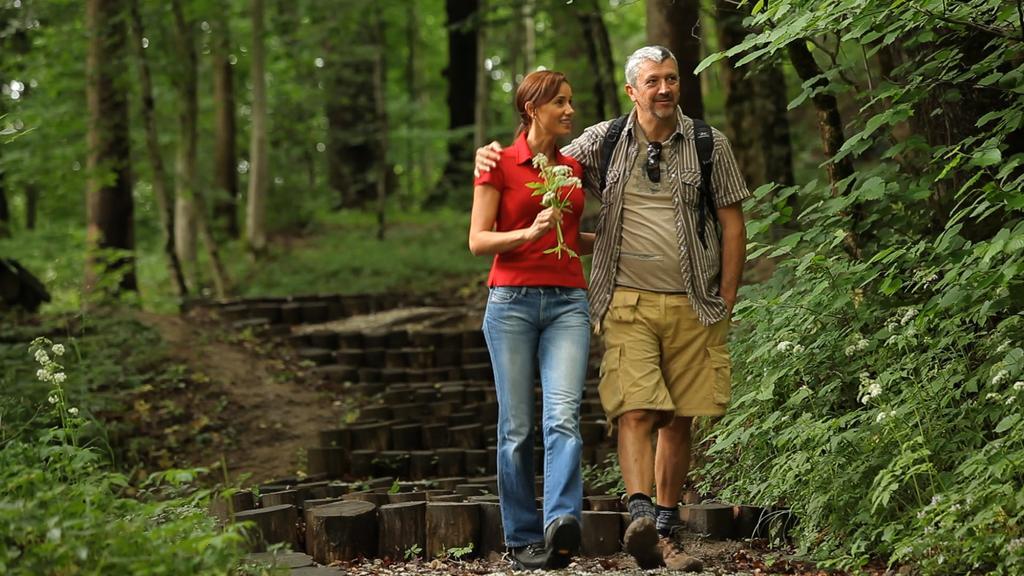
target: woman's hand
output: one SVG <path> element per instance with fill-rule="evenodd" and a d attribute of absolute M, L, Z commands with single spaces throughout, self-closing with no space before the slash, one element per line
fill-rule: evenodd
<path fill-rule="evenodd" d="M 554 208 L 546 208 L 537 215 L 533 223 L 526 231 L 526 241 L 534 241 L 540 238 L 555 227 L 556 224 L 562 222 L 562 211 Z"/>

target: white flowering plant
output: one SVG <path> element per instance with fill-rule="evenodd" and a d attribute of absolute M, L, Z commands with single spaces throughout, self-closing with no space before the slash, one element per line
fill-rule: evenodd
<path fill-rule="evenodd" d="M 541 181 L 527 183 L 527 187 L 533 190 L 532 196 L 541 198 L 540 202 L 543 207 L 556 209 L 562 212 L 572 213 L 572 207 L 570 197 L 574 190 L 581 187 L 581 182 L 579 178 L 572 175 L 571 166 L 551 164 L 545 154 L 539 153 L 532 158 L 533 167 L 540 171 Z M 579 258 L 578 254 L 566 244 L 560 222 L 556 226 L 557 245 L 544 251 L 543 254 L 555 254 L 560 260 L 565 253 L 569 258 Z"/>

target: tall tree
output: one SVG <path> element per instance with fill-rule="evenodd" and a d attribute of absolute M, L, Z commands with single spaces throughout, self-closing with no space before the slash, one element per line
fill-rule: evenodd
<path fill-rule="evenodd" d="M 126 44 L 127 36 L 125 3 L 121 0 L 86 0 L 86 28 L 89 38 L 86 66 L 87 74 L 86 92 L 88 109 L 87 158 L 87 248 L 85 289 L 103 294 L 137 290 L 134 259 L 134 228 L 129 123 L 127 93 L 123 85 L 126 74 Z"/>
<path fill-rule="evenodd" d="M 428 198 L 426 204 L 430 206 L 437 206 L 444 202 L 450 190 L 469 189 L 472 173 L 473 135 L 475 90 L 471 88 L 475 86 L 478 67 L 478 52 L 476 28 L 479 24 L 479 0 L 445 0 L 448 37 L 448 64 L 444 74 L 448 83 L 447 98 L 449 117 L 449 130 L 448 159 L 442 180 Z"/>
<path fill-rule="evenodd" d="M 212 59 L 214 115 L 214 153 L 213 182 L 216 193 L 214 204 L 215 219 L 231 238 L 238 238 L 239 228 L 237 211 L 238 199 L 238 175 L 237 168 L 235 94 L 233 67 L 230 61 L 230 31 L 227 5 L 221 4 L 213 17 L 212 28 Z"/>
<path fill-rule="evenodd" d="M 620 88 L 616 85 L 614 72 L 617 64 L 613 57 L 609 34 L 599 4 L 598 0 L 584 0 L 578 2 L 577 13 L 588 58 L 593 75 L 593 91 L 597 114 L 602 120 L 622 115 L 619 97 Z"/>
<path fill-rule="evenodd" d="M 490 76 L 486 69 L 485 63 L 486 57 L 485 50 L 487 33 L 485 24 L 481 21 L 477 27 L 477 66 L 474 105 L 474 128 L 473 147 L 477 148 L 485 144 L 490 83 Z M 486 13 L 487 7 L 486 0 L 477 0 L 480 13 Z"/>
<path fill-rule="evenodd" d="M 208 256 L 217 296 L 223 298 L 226 293 L 226 277 L 217 246 L 209 227 L 205 197 L 196 185 L 197 173 L 198 75 L 198 60 L 194 36 L 194 23 L 186 16 L 181 0 L 172 0 L 172 10 L 174 18 L 178 60 L 181 68 L 177 84 L 179 91 L 179 139 L 176 160 L 176 195 L 178 199 L 188 198 L 194 223 Z"/>
<path fill-rule="evenodd" d="M 722 77 L 725 93 L 726 131 L 747 184 L 752 188 L 771 182 L 786 186 L 794 185 L 792 146 L 787 115 L 786 84 L 780 66 L 774 62 L 763 62 L 738 69 L 735 64 L 747 53 L 743 52 L 723 60 Z M 716 0 L 716 23 L 720 50 L 724 51 L 740 43 L 750 31 L 742 24 L 748 13 L 746 7 L 738 5 L 737 0 Z"/>
<path fill-rule="evenodd" d="M 4 174 L 2 170 L 0 170 L 0 238 L 10 237 L 11 233 L 11 223 L 10 210 L 6 194 Z"/>
<path fill-rule="evenodd" d="M 841 116 L 836 97 L 827 90 L 828 82 L 807 46 L 807 42 L 798 40 L 789 43 L 787 47 L 790 59 L 799 77 L 805 82 L 811 82 L 815 92 L 811 99 L 817 112 L 818 128 L 823 147 L 824 155 L 830 160 L 826 166 L 833 197 L 843 193 L 839 183 L 854 175 L 852 160 L 848 155 L 836 161 L 831 161 L 838 153 L 846 141 Z M 851 224 L 844 237 L 844 248 L 853 259 L 861 259 L 861 249 L 856 228 L 863 219 L 862 207 L 855 204 L 844 216 L 851 218 Z M 846 189 L 852 188 L 852 183 L 847 183 Z"/>
<path fill-rule="evenodd" d="M 251 81 L 253 88 L 252 123 L 251 133 L 249 182 L 246 212 L 246 239 L 250 252 L 255 255 L 261 255 L 266 249 L 266 229 L 265 216 L 269 184 L 267 124 L 267 107 L 264 44 L 264 0 L 251 0 L 252 33 L 251 60 Z"/>
<path fill-rule="evenodd" d="M 695 0 L 647 0 L 646 9 L 646 21 L 647 39 L 649 44 L 661 45 L 670 49 L 676 57 L 679 65 L 681 94 L 680 107 L 685 115 L 695 118 L 704 118 L 704 110 L 700 79 L 693 72 L 701 60 L 701 39 L 699 15 L 699 2 Z"/>
<path fill-rule="evenodd" d="M 129 5 L 132 35 L 131 42 L 134 50 L 139 79 L 141 101 L 140 114 L 145 130 L 146 143 L 152 174 L 152 186 L 156 202 L 163 239 L 163 249 L 167 260 L 170 276 L 174 281 L 177 292 L 180 296 L 185 296 L 188 291 L 181 265 L 174 244 L 174 205 L 167 192 L 167 176 L 158 140 L 158 133 L 150 69 L 144 46 L 145 31 L 138 0 L 130 0 Z"/>

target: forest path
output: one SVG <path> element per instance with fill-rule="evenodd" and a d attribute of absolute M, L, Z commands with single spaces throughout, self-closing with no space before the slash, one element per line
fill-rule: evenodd
<path fill-rule="evenodd" d="M 164 340 L 170 358 L 187 366 L 191 372 L 207 379 L 212 393 L 221 395 L 224 408 L 216 417 L 220 425 L 230 430 L 235 446 L 225 452 L 226 467 L 232 480 L 244 474 L 251 474 L 248 482 L 257 483 L 280 477 L 293 476 L 298 467 L 301 450 L 315 439 L 319 430 L 336 426 L 344 409 L 333 403 L 332 395 L 318 387 L 313 379 L 308 377 L 287 350 L 276 349 L 267 343 L 242 338 L 230 339 L 223 326 L 192 317 L 138 312 L 138 320 L 158 330 Z M 187 455 L 194 465 L 210 465 L 211 453 Z"/>

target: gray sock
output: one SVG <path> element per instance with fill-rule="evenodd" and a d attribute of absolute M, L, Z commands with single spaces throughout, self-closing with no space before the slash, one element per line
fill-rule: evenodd
<path fill-rule="evenodd" d="M 682 525 L 679 515 L 678 507 L 664 507 L 656 504 L 655 508 L 656 512 L 656 524 L 659 534 L 666 537 L 671 536 L 673 530 Z"/>
<path fill-rule="evenodd" d="M 632 519 L 636 519 L 642 517 L 656 518 L 656 514 L 655 507 L 650 497 L 642 493 L 637 493 L 630 496 L 627 502 L 627 507 Z"/>

